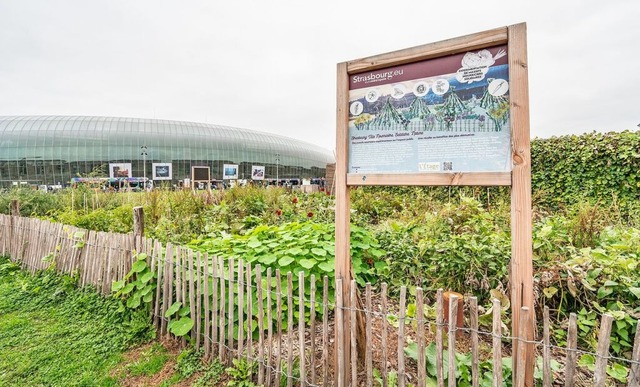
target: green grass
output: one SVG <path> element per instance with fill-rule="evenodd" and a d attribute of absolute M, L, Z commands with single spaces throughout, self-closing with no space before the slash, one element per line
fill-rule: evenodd
<path fill-rule="evenodd" d="M 131 376 L 151 376 L 161 371 L 167 361 L 169 360 L 170 356 L 165 348 L 159 343 L 154 343 L 148 350 L 141 353 L 139 359 L 133 363 L 127 365 L 127 370 Z"/>
<path fill-rule="evenodd" d="M 20 271 L 5 258 L 0 258 L 0 386 L 118 386 L 118 380 L 108 374 L 122 359 L 122 352 L 131 345 L 149 338 L 151 331 L 144 315 L 118 312 L 118 302 L 113 299 L 101 297 L 92 290 L 75 288 L 75 279 L 65 276 L 59 276 L 50 271 L 31 276 Z"/>

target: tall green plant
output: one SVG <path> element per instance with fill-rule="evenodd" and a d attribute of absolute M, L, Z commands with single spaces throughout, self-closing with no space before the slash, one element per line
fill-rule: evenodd
<path fill-rule="evenodd" d="M 322 280 L 324 276 L 333 277 L 335 262 L 335 244 L 334 239 L 335 231 L 333 225 L 308 222 L 300 223 L 294 222 L 276 226 L 259 226 L 242 235 L 235 235 L 217 232 L 208 237 L 192 242 L 191 247 L 204 252 L 208 252 L 210 256 L 241 259 L 255 267 L 259 264 L 262 269 L 263 287 L 271 287 L 275 290 L 276 280 L 274 275 L 271 285 L 266 283 L 266 268 L 279 269 L 282 274 L 281 286 L 284 292 L 288 286 L 286 274 L 292 271 L 292 293 L 297 296 L 299 289 L 298 274 L 304 272 L 305 282 L 304 292 L 306 299 L 310 300 L 310 277 L 315 274 L 317 291 L 315 297 L 316 305 L 322 305 Z M 354 226 L 352 230 L 351 249 L 354 271 L 358 283 L 375 282 L 375 266 L 385 254 L 373 236 L 364 229 Z M 330 281 L 329 302 L 334 303 L 334 294 L 333 281 Z M 305 318 L 309 318 L 309 304 L 306 304 Z M 255 317 L 257 314 L 257 300 L 253 301 Z M 296 317 L 298 301 L 296 296 L 293 301 L 296 306 Z M 316 312 L 319 318 L 322 312 L 318 306 Z M 262 296 L 266 298 L 266 293 Z"/>
<path fill-rule="evenodd" d="M 547 139 L 535 139 L 532 143 L 532 188 L 534 192 L 545 193 L 538 196 L 538 204 L 553 208 L 582 201 L 601 201 L 609 204 L 615 201 L 626 212 L 638 206 L 636 202 L 640 191 L 640 181 L 637 172 L 640 167 L 640 136 L 637 132 L 625 131 L 618 133 L 592 133 L 554 137 Z"/>

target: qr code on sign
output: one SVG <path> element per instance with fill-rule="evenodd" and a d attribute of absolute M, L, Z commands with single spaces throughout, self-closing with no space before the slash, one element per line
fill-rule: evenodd
<path fill-rule="evenodd" d="M 442 170 L 445 171 L 452 171 L 453 169 L 453 163 L 451 162 L 443 162 Z"/>

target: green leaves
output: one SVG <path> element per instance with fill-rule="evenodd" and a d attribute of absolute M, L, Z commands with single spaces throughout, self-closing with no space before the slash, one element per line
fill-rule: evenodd
<path fill-rule="evenodd" d="M 185 335 L 189 333 L 194 326 L 194 322 L 191 318 L 187 317 L 183 317 L 179 319 L 171 321 L 168 326 L 169 331 L 176 336 L 180 337 Z"/>
<path fill-rule="evenodd" d="M 290 270 L 293 275 L 293 291 L 298 291 L 298 273 L 305 272 L 305 295 L 310 298 L 310 276 L 314 275 L 317 281 L 316 286 L 320 285 L 323 277 L 327 275 L 331 276 L 334 271 L 335 261 L 334 225 L 308 221 L 303 223 L 293 222 L 276 225 L 260 225 L 244 231 L 244 234 L 233 234 L 214 232 L 207 238 L 200 239 L 189 246 L 195 249 L 208 252 L 210 256 L 233 257 L 240 257 L 246 262 L 261 265 L 264 279 L 266 268 L 279 269 L 284 277 Z M 374 265 L 386 265 L 380 258 L 386 254 L 371 233 L 363 228 L 354 226 L 352 232 L 352 255 L 354 263 L 354 272 L 359 283 L 371 282 L 375 283 L 376 279 Z M 333 283 L 329 291 L 329 300 L 333 299 Z M 283 291 L 286 291 L 287 281 L 283 278 Z M 321 295 L 316 292 L 316 299 Z M 297 306 L 298 300 L 293 301 Z"/>
<path fill-rule="evenodd" d="M 182 303 L 180 302 L 175 302 L 169 307 L 165 313 L 165 317 L 168 318 L 170 317 L 178 311 L 182 305 Z"/>
<path fill-rule="evenodd" d="M 298 255 L 302 254 L 303 250 L 302 249 L 298 247 L 295 247 L 288 250 L 287 253 L 294 256 L 298 256 Z"/>
<path fill-rule="evenodd" d="M 154 273 L 149 271 L 146 272 L 140 276 L 140 282 L 145 283 L 145 284 L 150 281 L 154 277 Z"/>
<path fill-rule="evenodd" d="M 175 302 L 169 307 L 165 313 L 165 318 L 170 318 L 175 315 L 178 319 L 171 320 L 168 326 L 170 332 L 177 336 L 184 336 L 193 328 L 194 322 L 188 315 L 190 310 L 188 306 L 183 308 L 181 302 Z"/>
<path fill-rule="evenodd" d="M 286 266 L 290 265 L 291 263 L 295 261 L 296 260 L 292 257 L 288 256 L 281 257 L 278 261 L 279 266 L 283 267 Z"/>
<path fill-rule="evenodd" d="M 135 296 L 134 294 L 134 296 L 127 299 L 127 301 L 126 306 L 131 309 L 136 309 L 140 306 L 141 300 L 141 296 Z"/>
<path fill-rule="evenodd" d="M 636 133 L 629 131 L 617 133 L 591 133 L 563 136 L 546 139 L 534 139 L 531 144 L 532 160 L 532 191 L 541 193 L 537 199 L 540 206 L 555 208 L 563 205 L 576 203 L 582 200 L 591 201 L 597 200 L 606 204 L 613 203 L 624 211 L 632 206 L 637 199 L 637 171 L 640 167 L 640 160 L 637 156 L 640 148 L 640 136 Z"/>
<path fill-rule="evenodd" d="M 327 251 L 325 249 L 319 248 L 312 248 L 311 251 L 311 253 L 315 255 L 320 257 L 324 257 L 327 255 Z"/>
<path fill-rule="evenodd" d="M 114 281 L 112 285 L 112 291 L 115 292 L 119 291 L 120 290 L 124 287 L 125 283 L 125 280 L 122 280 L 118 281 Z"/>
<path fill-rule="evenodd" d="M 558 290 L 556 287 L 551 286 L 543 289 L 543 293 L 547 298 L 551 298 L 556 294 Z"/>
<path fill-rule="evenodd" d="M 278 259 L 276 256 L 272 255 L 270 256 L 264 256 L 259 258 L 258 261 L 258 262 L 262 264 L 262 265 L 269 266 L 273 265 Z"/>
<path fill-rule="evenodd" d="M 302 267 L 308 270 L 313 268 L 316 264 L 318 262 L 314 259 L 302 259 L 297 262 L 302 266 Z"/>
<path fill-rule="evenodd" d="M 248 247 L 256 249 L 255 248 L 262 246 L 262 242 L 256 239 L 251 239 L 247 244 Z"/>
<path fill-rule="evenodd" d="M 614 362 L 611 364 L 607 364 L 606 373 L 613 378 L 622 383 L 626 383 L 629 369 L 618 363 Z M 595 369 L 596 358 L 591 354 L 584 354 L 579 358 L 578 363 L 579 366 L 587 368 L 589 371 L 593 372 Z"/>
<path fill-rule="evenodd" d="M 73 247 L 76 248 L 83 248 L 85 245 L 84 237 L 85 235 L 85 231 L 77 231 L 72 235 L 72 239 L 76 241 L 76 242 Z"/>
<path fill-rule="evenodd" d="M 123 295 L 127 295 L 128 294 L 135 288 L 135 284 L 133 283 L 128 283 L 122 288 L 120 293 Z"/>
<path fill-rule="evenodd" d="M 142 306 L 149 308 L 153 298 L 157 284 L 154 280 L 156 275 L 150 269 L 146 261 L 148 257 L 147 254 L 142 253 L 136 255 L 130 272 L 126 274 L 124 280 L 114 281 L 112 285 L 112 292 L 114 292 L 114 297 L 118 297 L 125 301 L 126 308 L 133 309 L 138 309 Z"/>
<path fill-rule="evenodd" d="M 316 266 L 325 272 L 327 273 L 331 273 L 334 272 L 335 267 L 333 266 L 335 265 L 329 262 L 321 262 Z"/>
<path fill-rule="evenodd" d="M 139 273 L 143 271 L 143 270 L 147 268 L 147 263 L 144 261 L 137 261 L 133 263 L 131 270 L 131 272 L 135 273 Z"/>

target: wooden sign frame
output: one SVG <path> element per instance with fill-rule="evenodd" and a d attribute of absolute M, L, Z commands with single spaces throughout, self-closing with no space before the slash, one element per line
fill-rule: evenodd
<path fill-rule="evenodd" d="M 352 266 L 350 254 L 350 187 L 367 185 L 450 186 L 511 186 L 511 212 L 512 254 L 510 266 L 510 287 L 511 295 L 514 377 L 524 379 L 527 385 L 533 385 L 534 349 L 530 343 L 523 343 L 522 339 L 533 340 L 535 323 L 532 318 L 520 324 L 521 306 L 534 310 L 532 253 L 531 172 L 526 25 L 522 23 L 478 33 L 338 64 L 337 71 L 336 181 L 335 185 L 336 207 L 336 217 L 335 278 L 341 280 L 342 289 L 336 289 L 342 296 L 343 304 L 337 308 L 350 308 L 350 281 L 352 277 Z M 383 173 L 367 174 L 364 180 L 362 174 L 348 173 L 349 141 L 349 76 L 360 73 L 442 57 L 507 44 L 508 60 L 512 168 L 511 172 L 467 172 L 405 173 L 401 174 Z M 336 385 L 348 385 L 350 354 L 350 323 L 345 319 L 339 323 L 344 334 L 340 340 L 336 334 L 336 361 L 344 365 L 344 372 L 336 377 Z M 518 370 L 516 359 L 524 359 L 525 369 Z"/>
<path fill-rule="evenodd" d="M 191 180 L 192 190 L 196 190 L 196 184 L 199 183 L 206 183 L 207 185 L 207 190 L 211 191 L 211 168 L 208 166 L 192 166 L 191 169 Z M 207 179 L 205 180 L 199 179 L 195 179 L 196 175 L 196 169 L 201 170 L 206 170 L 207 175 Z"/>

